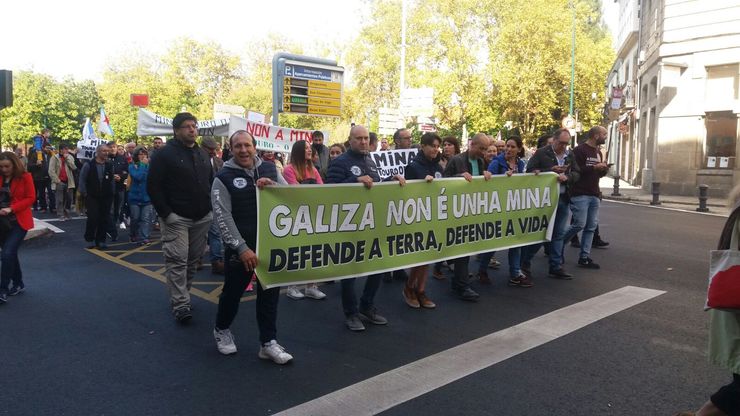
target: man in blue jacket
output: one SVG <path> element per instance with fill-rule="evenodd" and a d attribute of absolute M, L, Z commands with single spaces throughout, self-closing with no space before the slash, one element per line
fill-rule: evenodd
<path fill-rule="evenodd" d="M 372 188 L 373 184 L 381 180 L 375 163 L 369 155 L 370 141 L 368 129 L 360 125 L 355 125 L 350 129 L 349 141 L 350 147 L 347 152 L 336 158 L 330 165 L 326 177 L 326 183 L 362 183 L 368 190 Z M 346 317 L 346 326 L 353 331 L 364 331 L 365 327 L 362 321 L 367 321 L 376 325 L 387 325 L 387 319 L 378 314 L 373 302 L 383 274 L 375 274 L 367 277 L 365 285 L 359 306 L 354 288 L 355 278 L 345 279 L 341 281 L 343 309 Z M 402 187 L 405 183 L 405 179 L 398 174 L 393 178 L 399 181 Z"/>

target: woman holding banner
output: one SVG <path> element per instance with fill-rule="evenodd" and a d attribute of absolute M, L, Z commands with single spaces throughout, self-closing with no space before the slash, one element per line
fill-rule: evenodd
<path fill-rule="evenodd" d="M 439 160 L 439 164 L 443 172 L 446 167 L 448 162 L 448 161 L 456 155 L 460 153 L 460 147 L 458 139 L 453 136 L 448 136 L 442 139 L 441 150 L 441 154 Z M 437 279 L 441 280 L 445 279 L 442 269 L 442 266 L 446 264 L 445 262 L 438 262 L 434 264 L 432 275 Z"/>
<path fill-rule="evenodd" d="M 516 173 L 524 173 L 526 164 L 522 158 L 524 155 L 524 146 L 521 138 L 517 136 L 510 136 L 505 143 L 505 150 L 492 160 L 488 167 L 488 171 L 495 175 L 505 175 L 509 177 Z M 508 249 L 508 257 L 510 277 L 509 282 L 509 286 L 528 288 L 533 286 L 531 279 L 521 271 L 521 247 Z M 489 264 L 487 259 L 481 259 L 481 263 L 485 260 L 485 265 Z"/>
<path fill-rule="evenodd" d="M 345 153 L 346 149 L 345 149 L 344 145 L 340 144 L 341 143 L 337 143 L 332 145 L 331 145 L 329 149 L 329 156 L 330 162 L 332 161 L 344 153 Z"/>
<path fill-rule="evenodd" d="M 439 163 L 444 171 L 449 160 L 456 155 L 460 153 L 460 145 L 458 139 L 453 136 L 448 136 L 443 139 L 442 144 L 442 148 L 441 157 Z"/>
<path fill-rule="evenodd" d="M 291 150 L 290 163 L 283 169 L 283 176 L 288 183 L 292 185 L 315 184 L 323 184 L 323 181 L 312 160 L 313 152 L 312 148 L 305 140 L 301 140 L 294 143 Z M 292 299 L 297 300 L 307 297 L 320 300 L 327 296 L 320 290 L 315 282 L 306 286 L 303 293 L 298 286 L 289 286 L 287 290 L 287 296 Z"/>
<path fill-rule="evenodd" d="M 439 150 L 441 142 L 440 137 L 434 133 L 426 132 L 421 138 L 421 147 L 415 158 L 407 165 L 404 173 L 406 180 L 418 180 L 422 179 L 427 182 L 431 182 L 436 178 L 442 178 L 442 168 L 439 163 L 441 158 Z M 409 307 L 416 308 L 435 308 L 436 304 L 429 299 L 426 295 L 425 289 L 428 272 L 428 265 L 422 265 L 420 266 L 412 267 L 402 293 L 404 300 Z"/>

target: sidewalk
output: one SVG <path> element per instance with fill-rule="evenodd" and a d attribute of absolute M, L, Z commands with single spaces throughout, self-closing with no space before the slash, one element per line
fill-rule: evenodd
<path fill-rule="evenodd" d="M 652 196 L 649 192 L 644 192 L 641 187 L 633 186 L 622 180 L 620 180 L 619 192 L 621 196 L 612 196 L 614 181 L 613 177 L 605 176 L 600 181 L 600 188 L 605 200 L 621 201 L 651 206 Z M 662 203 L 656 207 L 675 209 L 690 212 L 695 212 L 699 205 L 698 195 L 693 197 L 685 196 L 667 195 L 661 194 L 659 200 Z M 725 199 L 709 198 L 707 201 L 708 213 L 715 215 L 729 216 L 730 210 L 727 208 Z"/>

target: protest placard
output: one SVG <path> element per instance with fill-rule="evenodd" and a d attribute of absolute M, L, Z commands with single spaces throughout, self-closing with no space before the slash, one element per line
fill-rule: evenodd
<path fill-rule="evenodd" d="M 381 178 L 386 178 L 398 175 L 404 176 L 405 168 L 416 156 L 418 152 L 418 149 L 399 149 L 397 150 L 392 150 L 371 152 L 371 157 L 374 161 L 378 169 L 378 173 Z"/>

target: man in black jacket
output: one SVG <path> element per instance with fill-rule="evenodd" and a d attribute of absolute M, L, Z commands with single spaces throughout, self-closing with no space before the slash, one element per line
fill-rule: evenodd
<path fill-rule="evenodd" d="M 55 212 L 55 196 L 51 189 L 51 180 L 48 171 L 48 164 L 49 160 L 52 155 L 51 147 L 48 141 L 43 143 L 43 148 L 39 150 L 34 149 L 29 155 L 28 160 L 28 170 L 32 175 L 36 192 L 37 198 L 33 208 L 40 208 L 40 212 L 44 213 L 48 208 L 51 212 Z"/>
<path fill-rule="evenodd" d="M 113 197 L 115 189 L 113 167 L 108 157 L 109 145 L 101 144 L 96 149 L 95 158 L 84 164 L 80 173 L 78 190 L 87 208 L 87 219 L 84 239 L 90 243 L 88 249 L 96 248 L 101 249 L 107 248 L 105 243 Z"/>
<path fill-rule="evenodd" d="M 575 163 L 573 155 L 568 149 L 571 138 L 568 129 L 558 129 L 553 135 L 552 144 L 547 144 L 537 150 L 527 163 L 526 172 L 554 172 L 558 174 L 559 192 L 559 200 L 554 218 L 554 225 L 551 238 L 552 244 L 563 245 L 562 238 L 566 228 L 569 215 L 569 206 L 568 187 L 580 179 L 580 167 Z M 552 250 L 548 253 L 550 257 L 549 266 L 549 277 L 568 280 L 573 277 L 562 269 L 562 251 Z M 541 244 L 535 244 L 523 248 L 521 270 L 531 278 L 531 261 Z"/>
<path fill-rule="evenodd" d="M 160 219 L 166 276 L 172 310 L 177 321 L 184 324 L 190 321 L 192 317 L 189 292 L 198 262 L 204 253 L 207 233 L 212 219 L 211 208 L 210 191 L 213 175 L 208 153 L 195 143 L 198 133 L 197 120 L 191 113 L 178 113 L 173 120 L 174 137 L 151 159 L 147 184 L 147 190 Z"/>
<path fill-rule="evenodd" d="M 350 147 L 347 152 L 338 157 L 330 164 L 325 183 L 362 183 L 367 189 L 371 189 L 373 184 L 381 180 L 375 163 L 369 155 L 369 132 L 364 126 L 356 125 L 351 128 L 349 138 Z M 365 327 L 362 321 L 367 321 L 376 325 L 384 325 L 388 323 L 384 317 L 378 314 L 374 304 L 374 298 L 381 281 L 381 274 L 374 274 L 367 277 L 362 296 L 358 305 L 356 294 L 354 288 L 356 278 L 345 279 L 341 281 L 342 303 L 346 319 L 345 323 L 351 331 L 364 331 Z M 405 178 L 396 176 L 401 185 L 405 184 Z"/>
<path fill-rule="evenodd" d="M 115 142 L 110 142 L 110 158 L 113 168 L 115 191 L 113 197 L 113 202 L 111 215 L 108 232 L 111 236 L 111 240 L 115 242 L 118 238 L 118 232 L 122 217 L 121 213 L 125 202 L 125 196 L 126 190 L 125 183 L 128 177 L 128 164 L 125 152 L 121 146 L 116 146 Z"/>

